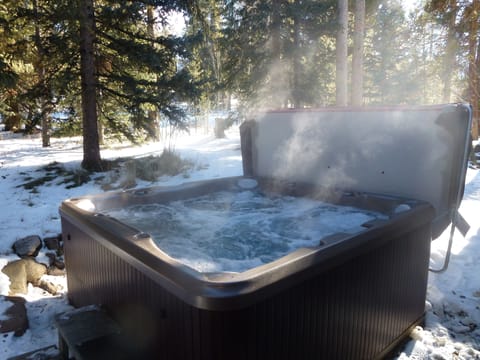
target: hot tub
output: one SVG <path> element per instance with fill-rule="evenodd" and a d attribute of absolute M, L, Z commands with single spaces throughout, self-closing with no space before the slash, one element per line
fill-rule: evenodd
<path fill-rule="evenodd" d="M 470 114 L 468 107 L 460 104 L 433 107 L 389 109 L 269 112 L 242 126 L 242 150 L 245 176 L 89 196 L 64 201 L 60 208 L 70 302 L 75 306 L 98 304 L 105 306 L 132 339 L 132 346 L 151 353 L 151 358 L 172 359 L 380 359 L 394 348 L 423 319 L 431 238 L 448 224 L 452 211 L 458 205 L 464 173 Z M 326 206 L 337 215 L 338 228 L 324 229 L 333 219 L 319 226 L 326 213 L 316 217 L 307 212 L 292 220 L 285 217 L 285 211 L 267 208 L 262 214 L 280 213 L 280 219 L 258 221 L 243 238 L 261 237 L 255 231 L 269 225 L 274 231 L 282 217 L 291 223 L 279 234 L 271 231 L 271 237 L 281 237 L 289 232 L 288 244 L 301 237 L 296 246 L 280 246 L 283 250 L 271 258 L 269 247 L 263 253 L 245 261 L 242 266 L 230 268 L 222 253 L 212 252 L 196 266 L 195 262 L 183 260 L 182 246 L 189 254 L 194 246 L 187 242 L 175 250 L 154 242 L 168 232 L 168 217 L 147 231 L 149 221 L 142 223 L 130 222 L 129 215 L 119 222 L 120 211 L 142 207 L 164 209 L 177 204 L 195 204 L 206 197 L 213 199 L 205 209 L 194 205 L 196 211 L 205 211 L 207 219 L 220 194 L 235 199 L 228 204 L 214 207 L 228 219 L 239 197 L 260 196 L 270 203 L 284 196 L 288 204 L 310 204 L 310 210 L 317 213 L 317 206 Z M 229 237 L 220 241 L 218 232 L 199 240 L 217 249 L 246 241 L 230 236 L 242 230 L 241 222 L 228 223 Z M 286 150 L 302 137 L 295 162 Z M 351 226 L 344 226 L 351 212 L 359 216 Z M 345 127 L 338 130 L 345 138 L 336 137 L 332 121 Z M 440 171 L 425 178 L 423 167 Z M 288 230 L 296 224 L 309 235 Z M 270 240 L 268 231 L 261 239 L 262 246 Z M 373 130 L 368 142 L 367 133 L 360 124 Z M 394 141 L 398 135 L 403 146 L 385 140 Z M 193 239 L 204 233 L 193 231 Z M 435 162 L 421 164 L 427 159 Z"/>

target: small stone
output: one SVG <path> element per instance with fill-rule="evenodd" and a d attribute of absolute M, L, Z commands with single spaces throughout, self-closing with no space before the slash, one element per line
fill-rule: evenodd
<path fill-rule="evenodd" d="M 0 301 L 7 301 L 12 303 L 12 307 L 7 308 L 3 315 L 7 318 L 0 320 L 0 333 L 14 332 L 14 336 L 22 336 L 28 328 L 28 319 L 25 304 L 25 299 L 20 297 L 10 297 L 6 296 L 4 297 L 0 297 Z"/>
<path fill-rule="evenodd" d="M 65 263 L 62 261 L 58 259 L 56 259 L 54 263 L 54 266 L 61 270 L 64 270 L 65 268 Z"/>
<path fill-rule="evenodd" d="M 54 253 L 47 252 L 49 253 L 45 253 L 45 255 L 48 259 L 48 265 L 49 267 L 53 266 L 56 260 L 56 257 Z"/>
<path fill-rule="evenodd" d="M 19 257 L 32 256 L 34 257 L 37 256 L 42 244 L 40 237 L 36 235 L 32 235 L 18 240 L 14 243 L 12 247 L 14 251 Z"/>
<path fill-rule="evenodd" d="M 57 286 L 56 286 L 50 282 L 43 280 L 42 280 L 37 284 L 39 285 L 37 286 L 53 295 L 57 295 L 58 291 L 58 290 Z"/>
<path fill-rule="evenodd" d="M 64 269 L 60 269 L 55 266 L 52 266 L 47 269 L 47 274 L 53 276 L 63 276 L 65 275 L 65 271 Z"/>
<path fill-rule="evenodd" d="M 59 237 L 57 236 L 55 237 L 48 237 L 43 239 L 44 243 L 48 250 L 53 250 L 55 251 L 60 249 L 60 244 Z"/>
<path fill-rule="evenodd" d="M 63 270 L 65 267 L 65 263 L 57 258 L 54 253 L 46 253 L 45 255 L 48 257 L 49 261 L 49 268 L 55 267 L 61 270 Z"/>

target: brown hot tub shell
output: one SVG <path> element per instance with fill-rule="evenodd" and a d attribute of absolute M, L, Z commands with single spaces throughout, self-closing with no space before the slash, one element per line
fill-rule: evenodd
<path fill-rule="evenodd" d="M 365 231 L 355 234 L 339 234 L 327 238 L 316 247 L 299 249 L 273 262 L 239 273 L 200 273 L 169 257 L 155 245 L 148 234 L 99 213 L 106 209 L 146 203 L 159 203 L 190 198 L 220 190 L 237 191 L 239 178 L 229 178 L 190 183 L 172 187 L 158 187 L 90 196 L 64 201 L 60 209 L 65 247 L 69 299 L 74 306 L 100 304 L 106 307 L 121 324 L 132 340 L 132 346 L 151 352 L 152 358 L 177 359 L 365 359 L 382 358 L 407 335 L 410 329 L 423 320 L 432 225 L 438 230 L 446 223 L 443 204 L 458 203 L 456 191 L 464 176 L 463 153 L 461 149 L 456 152 L 458 162 L 448 161 L 456 172 L 455 183 L 447 195 L 448 199 L 419 199 L 408 194 L 378 195 L 358 185 L 359 190 L 335 189 L 316 181 L 331 169 L 334 163 L 319 155 L 301 171 L 282 168 L 282 160 L 270 154 L 282 153 L 275 147 L 289 143 L 293 125 L 311 116 L 321 122 L 327 111 L 267 113 L 259 122 L 248 123 L 242 129 L 242 147 L 245 175 L 257 180 L 259 188 L 264 191 L 295 196 L 316 197 L 336 204 L 353 206 L 383 213 L 389 219 L 366 224 Z M 468 107 L 454 106 L 416 109 L 414 115 L 427 114 L 435 124 L 446 112 L 464 127 L 469 125 Z M 389 118 L 393 110 L 379 109 L 368 112 L 333 112 L 337 120 L 347 117 Z M 262 144 L 269 121 L 277 121 L 275 139 Z M 411 119 L 412 110 L 401 109 L 392 115 Z M 394 213 L 398 204 L 408 204 L 409 211 Z M 86 199 L 94 206 L 88 211 L 78 205 Z M 377 178 L 394 169 L 385 161 L 384 173 L 374 174 Z M 462 131 L 454 130 L 451 136 L 461 137 Z M 345 178 L 354 179 L 354 172 L 347 173 Z M 317 170 L 327 162 L 324 173 Z M 323 143 L 317 132 L 316 140 Z M 367 168 L 375 165 L 364 163 Z"/>

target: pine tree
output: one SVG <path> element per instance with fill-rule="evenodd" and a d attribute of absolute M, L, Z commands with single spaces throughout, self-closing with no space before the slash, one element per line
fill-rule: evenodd
<path fill-rule="evenodd" d="M 7 39 L 10 36 L 6 30 L 10 21 L 9 17 L 8 4 L 1 3 L 0 6 L 0 100 L 4 91 L 14 88 L 17 80 L 17 76 L 8 63 L 5 52 L 5 47 L 7 43 Z M 0 109 L 0 113 L 2 113 L 3 108 L 0 101 Z"/>
<path fill-rule="evenodd" d="M 95 171 L 101 171 L 102 167 L 99 142 L 97 122 L 97 102 L 96 89 L 97 79 L 95 47 L 96 39 L 96 25 L 93 0 L 78 0 L 79 20 L 79 36 L 80 42 L 79 47 L 81 59 L 80 67 L 83 129 L 83 154 L 82 167 L 88 170 Z"/>
<path fill-rule="evenodd" d="M 232 1 L 227 3 L 223 33 L 224 53 L 226 57 L 224 61 L 225 85 L 239 97 L 246 110 L 259 107 L 301 107 L 331 103 L 332 93 L 331 83 L 334 64 L 334 54 L 333 39 L 335 30 L 334 19 L 335 1 L 285 0 L 272 0 L 259 3 L 254 1 L 240 2 Z"/>
<path fill-rule="evenodd" d="M 352 71 L 352 82 L 351 86 L 352 90 L 352 105 L 357 106 L 362 105 L 363 101 L 363 79 L 364 45 L 365 21 L 365 0 L 355 0 L 355 19 L 353 39 Z"/>
<path fill-rule="evenodd" d="M 155 10 L 154 26 L 159 26 L 164 23 L 169 12 L 176 10 L 187 11 L 186 4 L 175 2 L 161 2 L 157 3 L 137 1 L 120 5 L 113 2 L 97 6 L 97 42 L 98 92 L 102 106 L 101 115 L 107 126 L 121 132 L 131 140 L 135 140 L 135 136 L 149 128 L 150 119 L 147 111 L 156 110 L 174 126 L 185 128 L 184 114 L 180 102 L 196 97 L 196 85 L 188 71 L 181 63 L 188 57 L 187 46 L 190 39 L 161 33 L 153 37 L 149 29 L 151 22 L 148 18 L 148 6 L 154 6 Z M 119 110 L 129 114 L 127 123 L 115 115 Z M 109 110 L 113 107 L 118 110 L 113 113 Z"/>
<path fill-rule="evenodd" d="M 4 24 L 3 34 L 6 38 L 2 51 L 5 57 L 9 59 L 10 68 L 15 74 L 17 80 L 14 88 L 2 94 L 4 106 L 3 110 L 7 120 L 13 119 L 12 125 L 18 128 L 24 123 L 26 132 L 33 131 L 36 126 L 42 126 L 42 142 L 44 146 L 49 146 L 50 138 L 50 119 L 52 114 L 65 95 L 67 86 L 67 79 L 71 78 L 71 68 L 72 58 L 64 41 L 67 30 L 58 14 L 65 13 L 65 9 L 60 3 L 46 0 L 35 0 L 18 3 L 8 0 L 9 16 L 8 22 Z"/>
<path fill-rule="evenodd" d="M 348 0 L 338 0 L 337 11 L 337 27 L 338 25 L 336 40 L 336 106 L 347 106 L 347 83 L 348 77 L 347 62 L 347 51 L 348 47 L 347 43 L 348 27 Z"/>
<path fill-rule="evenodd" d="M 368 82 L 368 90 L 366 93 L 366 100 L 372 104 L 404 104 L 410 102 L 410 85 L 409 80 L 411 76 L 407 68 L 409 49 L 409 33 L 406 25 L 405 14 L 403 8 L 398 0 L 386 0 L 381 3 L 378 8 L 374 19 L 374 23 L 370 31 L 367 45 L 365 66 L 366 70 L 365 77 Z"/>

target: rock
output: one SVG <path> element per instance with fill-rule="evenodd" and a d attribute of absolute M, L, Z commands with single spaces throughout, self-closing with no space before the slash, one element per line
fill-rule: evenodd
<path fill-rule="evenodd" d="M 50 266 L 47 270 L 47 274 L 53 276 L 65 276 L 66 272 L 65 273 L 65 269 L 60 269 L 55 266 Z"/>
<path fill-rule="evenodd" d="M 19 261 L 23 261 L 25 265 L 27 277 L 27 282 L 29 282 L 36 286 L 40 281 L 41 277 L 46 274 L 47 270 L 47 268 L 45 265 L 37 263 L 34 259 L 22 259 Z"/>
<path fill-rule="evenodd" d="M 61 246 L 60 243 L 61 239 L 61 235 L 59 235 L 55 237 L 50 237 L 44 238 L 44 240 L 43 241 L 48 250 L 52 250 L 56 251 L 60 250 Z"/>
<path fill-rule="evenodd" d="M 20 293 L 27 294 L 27 283 L 32 283 L 32 285 L 37 286 L 40 282 L 42 276 L 47 273 L 47 268 L 45 265 L 37 263 L 33 258 L 25 258 L 8 263 L 2 270 L 10 279 L 10 294 L 15 294 Z"/>
<path fill-rule="evenodd" d="M 65 269 L 65 263 L 56 257 L 55 254 L 51 253 L 47 253 L 45 254 L 49 259 L 49 267 L 55 267 L 61 270 Z"/>
<path fill-rule="evenodd" d="M 8 263 L 1 271 L 8 276 L 10 280 L 10 294 L 27 294 L 27 278 L 25 265 L 22 262 L 22 260 L 12 262 Z"/>
<path fill-rule="evenodd" d="M 49 267 L 53 266 L 55 262 L 56 258 L 55 254 L 53 253 L 47 252 L 49 253 L 45 253 L 45 255 L 48 259 L 48 263 Z"/>
<path fill-rule="evenodd" d="M 57 268 L 61 270 L 64 270 L 65 268 L 65 263 L 62 261 L 58 259 L 56 259 L 53 265 Z"/>
<path fill-rule="evenodd" d="M 50 282 L 42 280 L 40 280 L 37 286 L 44 290 L 53 295 L 57 295 L 59 289 L 58 288 L 58 287 Z"/>
<path fill-rule="evenodd" d="M 14 251 L 17 255 L 21 257 L 28 256 L 33 256 L 33 257 L 37 256 L 42 244 L 40 237 L 36 235 L 32 235 L 18 240 L 14 243 L 12 247 Z"/>
<path fill-rule="evenodd" d="M 0 297 L 0 301 L 7 301 L 13 304 L 7 309 L 3 315 L 7 319 L 0 319 L 0 333 L 5 333 L 13 331 L 15 336 L 22 336 L 28 328 L 28 319 L 25 304 L 25 299 L 18 297 Z"/>

